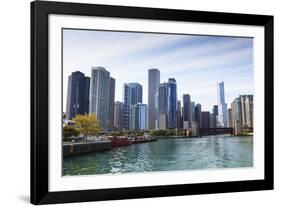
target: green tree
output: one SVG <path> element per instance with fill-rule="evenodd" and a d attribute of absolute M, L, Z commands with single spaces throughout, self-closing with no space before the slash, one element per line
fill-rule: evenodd
<path fill-rule="evenodd" d="M 66 125 L 68 126 L 63 127 L 63 136 L 64 140 L 68 140 L 70 137 L 74 137 L 79 135 L 79 131 L 73 126 Z"/>
<path fill-rule="evenodd" d="M 76 115 L 73 119 L 75 122 L 74 126 L 81 134 L 82 132 L 86 141 L 87 141 L 88 134 L 89 135 L 95 135 L 99 133 L 100 129 L 99 121 L 98 121 L 96 116 L 93 112 L 92 114 L 78 115 Z"/>

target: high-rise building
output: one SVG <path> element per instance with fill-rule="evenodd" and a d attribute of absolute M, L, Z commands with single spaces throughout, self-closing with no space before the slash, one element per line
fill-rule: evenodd
<path fill-rule="evenodd" d="M 129 83 L 129 85 L 131 88 L 131 105 L 134 105 L 138 103 L 142 103 L 143 92 L 143 88 L 141 84 L 137 83 Z"/>
<path fill-rule="evenodd" d="M 159 86 L 159 90 L 157 94 L 158 94 L 158 107 L 157 105 L 158 111 L 158 128 L 161 129 L 166 129 L 167 127 L 167 121 L 168 103 L 168 87 L 167 83 L 161 83 Z"/>
<path fill-rule="evenodd" d="M 208 111 L 204 111 L 200 114 L 202 115 L 202 128 L 210 128 L 210 112 Z"/>
<path fill-rule="evenodd" d="M 225 102 L 225 97 L 224 86 L 224 82 L 222 81 L 223 82 L 219 82 L 217 86 L 218 103 L 218 126 L 221 127 L 227 127 L 227 104 Z"/>
<path fill-rule="evenodd" d="M 115 79 L 111 77 L 110 77 L 109 94 L 109 101 L 108 118 L 108 130 L 113 130 L 114 128 L 114 110 L 115 104 L 114 106 L 115 102 Z"/>
<path fill-rule="evenodd" d="M 147 105 L 145 104 L 137 103 L 139 104 L 131 105 L 131 112 L 130 119 L 131 117 L 130 124 L 130 129 L 137 130 L 146 130 L 147 126 Z"/>
<path fill-rule="evenodd" d="M 185 124 L 189 127 L 187 128 L 191 128 L 192 115 L 191 112 L 191 102 L 190 95 L 188 94 L 183 94 L 183 120 L 184 124 Z"/>
<path fill-rule="evenodd" d="M 131 99 L 131 89 L 130 85 L 125 83 L 123 86 L 123 105 L 124 103 L 123 108 L 123 128 L 126 129 L 130 129 L 130 115 Z"/>
<path fill-rule="evenodd" d="M 195 109 L 195 120 L 198 124 L 198 128 L 202 128 L 202 113 L 201 104 L 197 103 L 199 104 L 196 104 Z"/>
<path fill-rule="evenodd" d="M 121 102 L 117 101 L 116 103 L 115 101 L 114 117 L 114 128 L 118 129 L 122 129 L 123 127 L 123 108 L 124 106 L 123 102 Z"/>
<path fill-rule="evenodd" d="M 183 124 L 182 111 L 181 101 L 179 99 L 177 102 L 177 127 L 178 129 L 182 129 L 183 128 Z"/>
<path fill-rule="evenodd" d="M 158 120 L 159 118 L 158 124 L 159 128 L 164 129 L 169 128 L 167 129 L 172 129 L 177 128 L 177 88 L 176 81 L 174 78 L 170 78 L 169 77 L 168 82 L 161 83 L 159 86 L 158 95 Z M 166 124 L 166 128 L 162 128 L 165 126 Z M 160 124 L 160 120 L 161 118 L 161 122 Z M 167 122 L 162 122 L 165 121 Z"/>
<path fill-rule="evenodd" d="M 80 72 L 81 71 L 76 71 L 71 74 L 68 78 L 68 89 L 67 93 L 66 112 L 66 119 L 70 119 L 74 118 L 77 114 L 87 114 L 89 111 L 89 86 L 90 78 L 85 76 L 84 73 Z"/>
<path fill-rule="evenodd" d="M 229 127 L 233 127 L 232 116 L 232 111 L 230 107 L 228 110 L 228 119 L 227 126 Z"/>
<path fill-rule="evenodd" d="M 216 128 L 218 124 L 218 106 L 216 105 L 214 105 L 212 111 L 213 115 L 212 119 L 213 118 L 212 120 L 214 125 L 213 124 L 214 127 L 212 128 Z"/>
<path fill-rule="evenodd" d="M 167 128 L 172 129 L 176 128 L 177 126 L 177 87 L 176 80 L 173 78 L 169 78 L 167 83 L 168 87 L 168 103 L 167 120 Z"/>
<path fill-rule="evenodd" d="M 89 98 L 90 102 L 89 107 L 89 113 L 95 113 L 100 124 L 101 129 L 107 131 L 108 129 L 108 117 L 109 101 L 110 79 L 110 74 L 105 68 L 101 67 L 92 67 L 91 74 L 90 93 Z"/>
<path fill-rule="evenodd" d="M 231 107 L 232 125 L 234 128 L 235 133 L 236 135 L 241 133 L 249 129 L 252 130 L 253 126 L 253 95 L 241 95 L 238 97 L 232 102 Z"/>
<path fill-rule="evenodd" d="M 191 102 L 190 104 L 191 118 L 192 121 L 195 121 L 195 102 Z"/>
<path fill-rule="evenodd" d="M 158 109 L 156 103 L 156 99 L 160 83 L 160 71 L 157 69 L 153 68 L 148 70 L 148 128 L 149 130 L 157 128 L 156 127 L 156 125 L 158 117 L 157 111 Z"/>

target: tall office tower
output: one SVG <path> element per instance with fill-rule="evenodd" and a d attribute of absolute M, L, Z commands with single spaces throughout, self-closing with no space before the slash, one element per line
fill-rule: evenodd
<path fill-rule="evenodd" d="M 123 109 L 124 105 L 123 102 L 116 101 L 115 103 L 114 116 L 114 128 L 118 129 L 122 129 L 123 127 Z"/>
<path fill-rule="evenodd" d="M 131 88 L 131 103 L 129 104 L 134 105 L 138 103 L 142 103 L 143 89 L 142 85 L 138 83 L 129 83 L 129 85 Z"/>
<path fill-rule="evenodd" d="M 218 106 L 216 105 L 214 105 L 212 111 L 213 115 L 212 119 L 213 118 L 212 120 L 214 124 L 214 127 L 212 128 L 216 128 L 218 124 Z"/>
<path fill-rule="evenodd" d="M 228 110 L 228 118 L 227 127 L 232 127 L 232 111 L 230 107 Z"/>
<path fill-rule="evenodd" d="M 131 99 L 131 88 L 129 84 L 125 83 L 123 86 L 123 105 L 124 103 L 123 108 L 123 128 L 126 129 L 130 129 L 130 115 Z"/>
<path fill-rule="evenodd" d="M 185 129 L 190 128 L 191 128 L 192 115 L 191 112 L 191 104 L 190 95 L 188 94 L 183 94 L 183 121 L 184 127 Z"/>
<path fill-rule="evenodd" d="M 182 111 L 181 101 L 179 99 L 177 102 L 177 127 L 178 129 L 182 129 L 183 128 L 183 124 Z"/>
<path fill-rule="evenodd" d="M 199 104 L 196 104 L 195 109 L 195 120 L 198 124 L 198 128 L 202 128 L 202 113 L 201 104 L 197 103 Z"/>
<path fill-rule="evenodd" d="M 241 95 L 240 98 L 241 98 L 242 114 L 242 126 L 245 128 L 252 128 L 253 126 L 253 95 Z"/>
<path fill-rule="evenodd" d="M 157 111 L 156 99 L 156 95 L 158 91 L 160 83 L 160 72 L 159 70 L 154 68 L 155 69 L 149 69 L 148 72 L 148 128 L 149 130 L 157 128 L 156 127 L 156 123 L 158 118 Z"/>
<path fill-rule="evenodd" d="M 158 98 L 158 128 L 161 129 L 166 129 L 167 127 L 167 120 L 168 102 L 168 87 L 167 83 L 162 83 L 159 85 Z"/>
<path fill-rule="evenodd" d="M 100 124 L 101 129 L 107 131 L 108 129 L 108 116 L 109 102 L 110 80 L 110 74 L 105 68 L 101 67 L 92 67 L 91 75 L 90 92 L 89 98 L 90 102 L 89 109 L 89 113 L 95 113 Z"/>
<path fill-rule="evenodd" d="M 210 128 L 216 128 L 215 124 L 216 124 L 214 120 L 215 120 L 214 116 L 215 116 L 213 112 L 211 112 L 210 115 Z"/>
<path fill-rule="evenodd" d="M 130 128 L 134 130 L 146 130 L 147 126 L 147 105 L 145 104 L 137 103 L 139 104 L 132 105 L 131 108 L 131 112 L 130 119 L 131 117 L 130 124 Z"/>
<path fill-rule="evenodd" d="M 114 106 L 115 102 L 115 79 L 111 77 L 110 77 L 109 94 L 109 100 L 108 117 L 108 130 L 113 130 L 114 128 L 114 110 L 115 104 Z"/>
<path fill-rule="evenodd" d="M 195 121 L 195 102 L 191 102 L 190 104 L 191 118 L 192 121 Z"/>
<path fill-rule="evenodd" d="M 89 106 L 89 77 L 86 77 L 82 72 L 78 71 L 76 71 L 71 74 L 68 78 L 68 89 L 67 93 L 66 112 L 66 119 L 70 119 L 74 118 L 77 114 L 87 114 L 89 111 L 88 104 Z"/>
<path fill-rule="evenodd" d="M 167 120 L 167 128 L 172 129 L 176 128 L 177 126 L 177 87 L 176 80 L 173 78 L 169 78 L 167 83 L 168 87 L 168 103 Z"/>
<path fill-rule="evenodd" d="M 237 135 L 241 133 L 242 132 L 241 127 L 242 129 L 242 111 L 241 102 L 241 98 L 237 97 L 239 98 L 235 98 L 235 99 L 231 104 L 232 119 L 232 123 L 234 130 L 234 134 Z"/>
<path fill-rule="evenodd" d="M 218 126 L 221 127 L 227 127 L 227 104 L 225 102 L 225 96 L 224 87 L 224 83 L 223 81 L 219 83 L 218 83 L 217 87 L 218 103 Z"/>
<path fill-rule="evenodd" d="M 210 112 L 208 111 L 204 111 L 200 114 L 202 115 L 202 128 L 210 128 Z"/>

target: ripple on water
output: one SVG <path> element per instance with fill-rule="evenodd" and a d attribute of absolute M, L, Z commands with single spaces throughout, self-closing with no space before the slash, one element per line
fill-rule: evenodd
<path fill-rule="evenodd" d="M 119 173 L 157 171 L 182 170 L 199 169 L 220 168 L 253 167 L 253 137 L 209 137 L 207 138 L 175 139 L 159 140 L 156 142 L 141 144 L 137 144 L 125 147 L 115 148 L 109 151 L 93 154 L 89 154 L 73 157 L 65 158 L 63 162 L 63 174 L 66 175 L 103 174 L 110 173 L 114 174 Z"/>

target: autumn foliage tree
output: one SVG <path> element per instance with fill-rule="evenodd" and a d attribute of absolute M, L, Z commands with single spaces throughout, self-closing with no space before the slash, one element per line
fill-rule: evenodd
<path fill-rule="evenodd" d="M 75 123 L 74 125 L 77 130 L 84 135 L 85 140 L 87 140 L 88 135 L 95 135 L 99 133 L 100 129 L 99 121 L 98 121 L 96 116 L 93 112 L 92 114 L 78 115 L 77 115 L 72 119 L 76 122 Z"/>
<path fill-rule="evenodd" d="M 79 135 L 79 131 L 73 126 L 70 126 L 68 125 L 64 127 L 63 130 L 63 136 L 64 140 L 68 140 L 72 137 L 75 137 Z"/>

